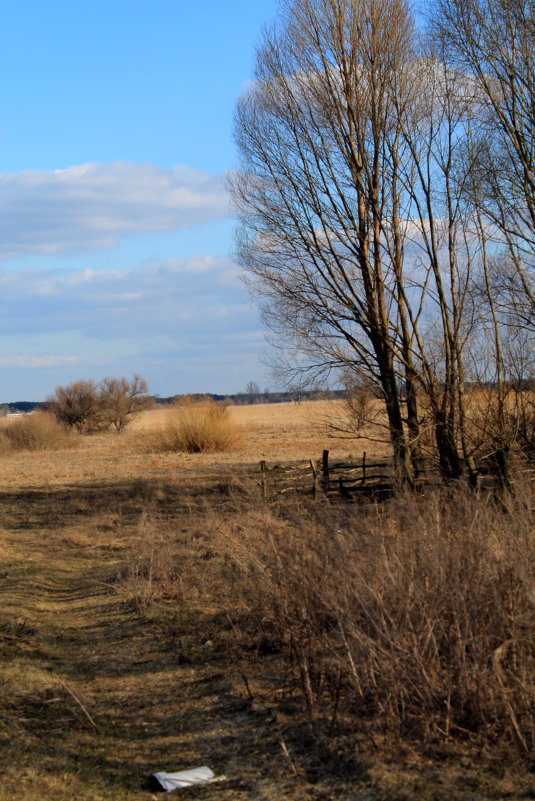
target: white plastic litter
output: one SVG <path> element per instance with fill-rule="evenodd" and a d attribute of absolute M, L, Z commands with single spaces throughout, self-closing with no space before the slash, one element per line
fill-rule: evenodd
<path fill-rule="evenodd" d="M 209 767 L 203 766 L 195 768 L 172 773 L 162 772 L 158 772 L 152 775 L 158 782 L 164 790 L 168 791 L 188 787 L 199 784 L 211 783 L 225 780 L 226 776 L 216 776 Z"/>

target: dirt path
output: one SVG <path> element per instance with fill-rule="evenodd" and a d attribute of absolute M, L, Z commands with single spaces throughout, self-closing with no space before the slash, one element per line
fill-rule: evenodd
<path fill-rule="evenodd" d="M 265 693 L 255 674 L 281 670 L 281 665 L 242 649 L 239 654 L 227 623 L 212 610 L 200 611 L 174 597 L 145 606 L 134 603 L 127 580 L 144 541 L 140 518 L 148 508 L 162 527 L 162 537 L 179 532 L 190 558 L 203 559 L 216 505 L 219 513 L 231 497 L 213 487 L 209 505 L 204 509 L 208 490 L 200 495 L 198 487 L 107 484 L 0 492 L 0 801 L 120 801 L 157 798 L 147 781 L 156 770 L 176 770 L 205 765 L 228 778 L 222 783 L 179 791 L 175 797 L 219 801 L 452 801 L 533 798 L 533 778 L 514 776 L 514 765 L 498 779 L 461 751 L 459 761 L 427 758 L 416 750 L 390 760 L 352 726 L 323 738 L 308 721 L 296 694 L 283 696 L 273 680 Z M 205 537 L 201 552 L 190 545 L 200 533 Z M 242 674 L 247 676 L 254 695 L 252 700 Z"/>
<path fill-rule="evenodd" d="M 175 604 L 148 615 L 124 603 L 118 580 L 124 559 L 124 543 L 80 546 L 80 525 L 74 540 L 63 531 L 46 527 L 29 503 L 25 515 L 17 508 L 7 505 L 1 543 L 0 598 L 0 799 L 94 801 L 151 798 L 147 780 L 155 770 L 174 770 L 204 765 L 229 778 L 221 784 L 189 789 L 180 797 L 220 799 L 315 799 L 372 797 L 346 792 L 334 776 L 311 782 L 300 769 L 297 776 L 281 749 L 281 727 L 270 709 L 251 705 L 236 666 L 229 665 L 223 646 L 203 647 L 203 633 L 182 618 Z"/>

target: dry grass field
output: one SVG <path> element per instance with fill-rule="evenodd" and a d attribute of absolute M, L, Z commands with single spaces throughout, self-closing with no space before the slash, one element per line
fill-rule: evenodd
<path fill-rule="evenodd" d="M 533 797 L 534 712 L 533 605 L 535 552 L 529 488 L 520 489 L 508 514 L 488 501 L 476 503 L 462 490 L 447 504 L 439 498 L 395 499 L 385 508 L 317 502 L 301 497 L 262 502 L 255 470 L 258 462 L 319 459 L 325 447 L 336 458 L 386 453 L 376 443 L 332 437 L 328 422 L 343 416 L 343 407 L 333 401 L 233 408 L 228 413 L 238 433 L 234 448 L 226 453 L 160 453 L 153 445 L 169 411 L 161 408 L 143 413 L 124 433 L 77 437 L 57 448 L 32 451 L 3 449 L 0 465 L 0 801 L 121 801 L 156 797 L 146 781 L 153 772 L 208 765 L 227 781 L 177 792 L 181 797 L 240 801 L 489 799 Z"/>
<path fill-rule="evenodd" d="M 143 412 L 120 437 L 108 432 L 78 439 L 73 445 L 63 449 L 32 453 L 24 452 L 10 453 L 9 459 L 0 459 L 0 484 L 4 487 L 58 487 L 83 483 L 98 483 L 110 480 L 162 479 L 166 481 L 173 477 L 200 475 L 214 475 L 219 472 L 225 476 L 247 470 L 264 459 L 271 463 L 290 460 L 320 459 L 323 448 L 328 448 L 334 456 L 360 455 L 363 450 L 377 449 L 377 445 L 364 439 L 358 441 L 333 435 L 328 424 L 345 416 L 344 403 L 334 401 L 320 401 L 229 407 L 229 414 L 237 430 L 237 444 L 231 451 L 220 453 L 155 453 L 152 440 L 155 430 L 162 427 L 173 413 L 167 406 Z M 0 427 L 10 425 L 10 419 L 0 419 Z"/>

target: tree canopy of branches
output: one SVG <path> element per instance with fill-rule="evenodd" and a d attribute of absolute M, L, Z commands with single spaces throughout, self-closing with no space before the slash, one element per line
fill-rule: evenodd
<path fill-rule="evenodd" d="M 475 353 L 487 329 L 482 318 L 493 319 L 492 358 L 497 364 L 503 357 L 488 264 L 497 261 L 497 241 L 505 242 L 527 295 L 531 290 L 523 262 L 532 245 L 531 130 L 535 124 L 527 99 L 519 122 L 514 116 L 520 106 L 510 83 L 499 82 L 514 67 L 521 82 L 535 81 L 530 59 L 533 55 L 533 24 L 525 14 L 517 25 L 522 56 L 518 67 L 481 65 L 473 45 L 479 35 L 477 28 L 463 51 L 462 41 L 482 3 L 502 19 L 505 0 L 440 0 L 432 38 L 424 40 L 418 33 L 407 1 L 398 0 L 282 0 L 279 22 L 265 33 L 257 53 L 256 80 L 237 106 L 235 131 L 242 166 L 230 182 L 240 222 L 237 251 L 251 291 L 261 302 L 264 318 L 284 352 L 286 369 L 307 379 L 333 371 L 372 382 L 384 398 L 394 458 L 401 475 L 409 482 L 423 470 L 422 443 L 431 431 L 438 463 L 444 476 L 458 477 L 466 471 L 476 481 L 473 443 L 468 432 L 465 388 L 467 363 L 475 376 Z M 483 159 L 493 141 L 502 147 L 488 164 Z M 507 52 L 506 36 L 496 57 Z M 508 180 L 500 183 L 500 169 L 506 169 Z M 490 45 L 486 53 L 489 65 L 494 55 Z M 478 298 L 482 275 L 485 289 Z"/>
<path fill-rule="evenodd" d="M 107 377 L 97 384 L 92 380 L 80 380 L 66 386 L 58 386 L 46 403 L 58 421 L 68 428 L 73 428 L 81 433 L 88 433 L 113 427 L 117 432 L 121 432 L 132 419 L 150 404 L 150 399 L 147 394 L 148 389 L 145 379 L 135 373 L 132 379 Z"/>
<path fill-rule="evenodd" d="M 121 432 L 134 417 L 149 406 L 151 401 L 147 394 L 148 389 L 146 380 L 136 373 L 132 379 L 107 377 L 100 382 L 99 389 L 99 416 L 105 427 L 113 426 L 117 432 Z"/>
<path fill-rule="evenodd" d="M 97 386 L 93 380 L 79 380 L 68 385 L 57 387 L 54 395 L 47 399 L 47 405 L 58 421 L 68 428 L 73 428 L 81 433 L 91 425 L 96 418 L 98 406 L 98 393 Z"/>
<path fill-rule="evenodd" d="M 443 56 L 450 66 L 467 74 L 480 91 L 481 103 L 473 157 L 473 168 L 477 172 L 478 190 L 477 201 L 495 230 L 495 239 L 506 246 L 506 250 L 522 291 L 531 306 L 535 307 L 535 129 L 535 4 L 530 0 L 438 0 L 432 18 L 432 28 L 435 39 L 442 48 Z"/>

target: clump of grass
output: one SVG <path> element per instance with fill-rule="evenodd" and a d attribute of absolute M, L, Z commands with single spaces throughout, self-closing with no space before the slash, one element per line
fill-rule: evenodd
<path fill-rule="evenodd" d="M 392 742 L 471 742 L 496 748 L 495 754 L 516 752 L 531 763 L 535 749 L 535 543 L 532 487 L 516 485 L 508 504 L 452 487 L 421 496 L 401 495 L 382 506 L 342 506 L 251 503 L 251 495 L 229 495 L 223 506 L 220 498 L 190 509 L 186 524 L 181 517 L 180 531 L 154 518 L 143 522 L 135 555 L 123 577 L 131 602 L 144 607 L 163 597 L 192 605 L 211 637 L 228 639 L 247 656 L 257 647 L 259 660 L 266 653 L 284 679 L 284 694 L 302 699 L 302 713 L 318 723 L 318 730 L 335 732 L 337 723 L 387 735 Z"/>
<path fill-rule="evenodd" d="M 233 449 L 237 442 L 237 435 L 235 426 L 230 418 L 227 406 L 220 406 L 212 402 L 205 402 L 197 404 L 189 404 L 176 406 L 170 414 L 166 426 L 154 433 L 152 444 L 155 450 L 165 452 L 211 453 Z"/>
<path fill-rule="evenodd" d="M 413 737 L 450 741 L 469 738 L 490 743 L 500 741 L 530 760 L 535 750 L 535 545 L 529 491 L 517 493 L 508 512 L 488 498 L 476 498 L 465 491 L 431 494 L 428 498 L 402 497 L 386 508 L 364 510 L 343 520 L 335 510 L 303 517 L 260 510 L 219 527 L 219 548 L 235 563 L 226 592 L 217 591 L 231 609 L 247 609 L 249 637 L 262 638 L 268 628 L 295 687 L 300 686 L 305 710 L 312 719 L 326 714 L 332 726 L 338 715 L 370 720 L 396 738 Z"/>
<path fill-rule="evenodd" d="M 1 429 L 0 446 L 3 450 L 22 451 L 60 450 L 74 445 L 74 439 L 51 415 L 45 412 L 40 411 L 9 422 Z"/>
<path fill-rule="evenodd" d="M 173 537 L 170 531 L 157 525 L 151 515 L 145 510 L 141 516 L 137 530 L 138 542 L 126 564 L 121 576 L 124 591 L 131 605 L 137 608 L 148 606 L 156 600 L 175 595 L 180 579 L 178 568 L 173 563 Z"/>

